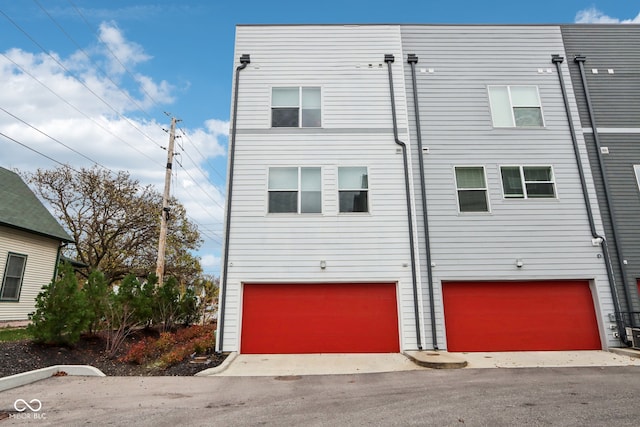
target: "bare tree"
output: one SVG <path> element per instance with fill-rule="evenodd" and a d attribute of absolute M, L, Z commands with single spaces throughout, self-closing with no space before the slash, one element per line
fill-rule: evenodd
<path fill-rule="evenodd" d="M 91 270 L 101 270 L 110 284 L 131 273 L 141 278 L 155 270 L 159 229 L 162 195 L 149 185 L 143 187 L 138 181 L 131 178 L 128 172 L 121 171 L 114 173 L 96 167 L 76 171 L 68 166 L 50 170 L 40 170 L 26 176 L 35 192 L 48 203 L 75 241 L 75 248 L 67 248 L 65 255 L 76 258 L 89 267 L 80 273 L 87 276 Z M 199 260 L 192 254 L 202 243 L 197 227 L 187 219 L 185 208 L 173 198 L 170 203 L 170 217 L 168 229 L 165 273 L 167 277 L 174 276 L 183 284 L 192 282 L 202 272 Z"/>

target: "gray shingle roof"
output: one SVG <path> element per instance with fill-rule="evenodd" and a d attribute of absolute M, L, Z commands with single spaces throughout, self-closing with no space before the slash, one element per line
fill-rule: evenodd
<path fill-rule="evenodd" d="M 62 241 L 71 242 L 71 238 L 63 228 L 18 175 L 10 170 L 0 167 L 0 225 L 3 225 L 28 231 L 41 235 L 58 239 Z"/>

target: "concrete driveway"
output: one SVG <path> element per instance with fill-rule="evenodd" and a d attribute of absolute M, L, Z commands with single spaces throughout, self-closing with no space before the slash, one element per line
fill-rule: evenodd
<path fill-rule="evenodd" d="M 240 355 L 232 354 L 223 366 L 203 371 L 198 375 L 207 376 L 280 376 L 346 374 L 392 372 L 423 370 L 428 368 L 421 367 L 402 354 L 396 353 L 385 353 L 381 354 L 316 354 Z M 467 360 L 467 369 L 478 368 L 515 368 L 538 367 L 588 367 L 611 366 L 640 366 L 640 358 L 604 351 L 551 351 L 549 352 L 516 352 L 470 353 L 422 352 L 435 361 L 442 361 L 446 368 L 447 361 L 453 362 Z"/>

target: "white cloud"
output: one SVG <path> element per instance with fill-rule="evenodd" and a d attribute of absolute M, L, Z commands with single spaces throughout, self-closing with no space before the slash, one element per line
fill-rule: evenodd
<path fill-rule="evenodd" d="M 134 66 L 140 63 L 148 61 L 152 57 L 145 53 L 143 48 L 139 44 L 132 42 L 126 40 L 118 27 L 112 22 L 108 23 L 102 22 L 99 28 L 99 38 L 104 44 L 108 51 L 106 55 L 109 71 L 113 73 L 122 73 L 126 72 L 125 67 L 128 69 L 130 66 Z"/>
<path fill-rule="evenodd" d="M 0 52 L 0 80 L 4 88 L 0 93 L 0 107 L 15 117 L 0 110 L 0 132 L 62 163 L 67 163 L 76 168 L 93 166 L 90 158 L 114 171 L 126 170 L 143 184 L 151 184 L 162 191 L 167 153 L 160 146 L 167 146 L 168 136 L 164 129 L 168 128 L 169 119 L 163 115 L 160 122 L 153 118 L 140 119 L 147 114 L 142 110 L 156 103 L 167 104 L 174 101 L 174 86 L 165 81 L 158 82 L 150 76 L 136 71 L 136 65 L 152 59 L 139 44 L 129 42 L 114 23 L 100 25 L 100 37 L 134 76 L 122 75 L 123 69 L 108 51 L 91 46 L 63 57 L 57 54 L 34 53 L 15 48 Z M 212 119 L 205 122 L 199 127 L 184 129 L 186 136 L 178 140 L 177 150 L 183 154 L 175 157 L 180 166 L 174 166 L 174 183 L 171 191 L 185 206 L 190 217 L 200 223 L 221 222 L 223 216 L 224 196 L 208 178 L 208 161 L 225 154 L 223 140 L 228 132 L 228 122 Z M 40 168 L 54 168 L 58 164 L 0 135 L 0 166 L 30 172 Z M 206 252 L 215 252 L 219 247 L 219 237 L 209 238 L 204 234 Z M 207 264 L 217 269 L 219 263 L 214 255 L 207 255 Z M 57 140 L 77 151 L 81 156 L 51 138 Z M 96 65 L 110 74 L 108 79 Z M 61 68 L 58 61 L 69 71 Z"/>
<path fill-rule="evenodd" d="M 636 17 L 632 19 L 626 19 L 622 20 L 617 18 L 611 17 L 605 14 L 599 10 L 594 7 L 586 9 L 580 11 L 576 14 L 575 21 L 577 23 L 584 23 L 607 24 L 618 24 L 640 23 L 640 12 Z"/>
<path fill-rule="evenodd" d="M 208 268 L 215 267 L 219 267 L 220 262 L 222 258 L 209 254 L 201 256 L 201 265 Z"/>

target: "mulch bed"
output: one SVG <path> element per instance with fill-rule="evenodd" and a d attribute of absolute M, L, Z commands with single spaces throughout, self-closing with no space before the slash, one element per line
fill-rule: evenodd
<path fill-rule="evenodd" d="M 206 354 L 209 363 L 191 363 L 191 359 L 184 360 L 180 363 L 165 369 L 154 368 L 121 361 L 117 360 L 128 351 L 129 346 L 152 332 L 142 330 L 131 335 L 121 348 L 119 354 L 114 358 L 109 358 L 104 355 L 105 345 L 104 338 L 97 336 L 85 336 L 76 344 L 72 347 L 56 346 L 38 344 L 28 340 L 8 342 L 0 342 L 0 377 L 2 377 L 55 365 L 90 365 L 96 367 L 108 376 L 191 376 L 205 369 L 217 366 L 226 358 L 226 354 Z"/>

